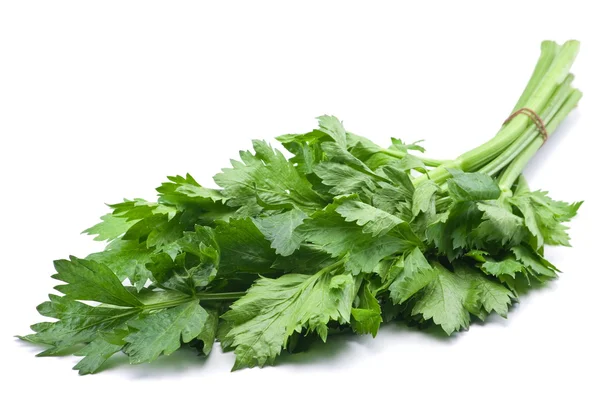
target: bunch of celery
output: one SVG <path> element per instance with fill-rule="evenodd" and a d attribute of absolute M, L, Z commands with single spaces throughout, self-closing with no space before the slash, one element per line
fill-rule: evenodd
<path fill-rule="evenodd" d="M 581 98 L 581 92 L 571 87 L 573 76 L 568 72 L 578 52 L 578 42 L 570 41 L 561 46 L 544 41 L 539 62 L 512 115 L 492 139 L 450 161 L 440 161 L 413 154 L 425 151 L 421 146 L 394 139 L 387 149 L 345 130 L 338 118 L 320 116 L 318 128 L 308 133 L 285 135 L 276 138 L 293 155 L 289 159 L 263 141 L 254 141 L 254 152 L 241 151 L 240 158 L 213 178 L 220 189 L 204 188 L 189 175 L 172 177 L 158 188 L 158 201 L 128 200 L 111 206 L 113 211 L 86 232 L 109 243 L 103 252 L 55 261 L 61 296 L 53 295 L 37 308 L 42 315 L 58 320 L 32 325 L 34 333 L 22 339 L 49 346 L 41 355 L 75 354 L 85 357 L 75 366 L 82 374 L 96 372 L 111 355 L 123 351 L 133 363 L 150 362 L 189 343 L 207 356 L 216 340 L 237 355 L 234 369 L 271 364 L 283 349 L 298 350 L 314 339 L 325 340 L 330 333 L 345 330 L 375 336 L 382 322 L 398 319 L 421 326 L 438 325 L 448 334 L 469 326 L 472 316 L 484 320 L 492 311 L 505 317 L 511 304 L 534 283 L 554 278 L 557 270 L 544 256 L 544 245 L 569 245 L 565 223 L 575 215 L 581 203 L 568 204 L 550 199 L 545 192 L 529 190 L 520 172 Z"/>

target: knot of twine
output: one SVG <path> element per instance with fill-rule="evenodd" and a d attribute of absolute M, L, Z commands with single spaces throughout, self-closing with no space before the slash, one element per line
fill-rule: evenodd
<path fill-rule="evenodd" d="M 544 121 L 541 118 L 536 112 L 531 109 L 525 107 L 517 110 L 513 113 L 504 121 L 503 125 L 505 125 L 518 115 L 521 114 L 525 115 L 533 121 L 541 135 L 544 143 L 548 140 L 548 135 Z"/>

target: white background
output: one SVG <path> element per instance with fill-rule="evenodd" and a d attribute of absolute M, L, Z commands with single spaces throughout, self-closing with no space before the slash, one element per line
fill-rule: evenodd
<path fill-rule="evenodd" d="M 4 1 L 0 7 L 0 242 L 2 274 L 0 328 L 2 392 L 4 398 L 93 399 L 118 398 L 326 398 L 496 398 L 554 398 L 597 399 L 599 294 L 597 165 L 600 80 L 600 30 L 592 1 L 466 2 L 333 2 L 251 2 Z M 412 141 L 423 138 L 432 157 L 453 157 L 491 137 L 512 108 L 529 77 L 544 39 L 563 41 L 574 37 L 583 43 L 573 71 L 585 98 L 526 170 L 532 188 L 548 189 L 553 197 L 570 201 L 586 200 L 571 228 L 573 248 L 549 249 L 548 255 L 565 273 L 546 289 L 524 297 L 505 321 L 498 317 L 449 338 L 435 338 L 399 325 L 385 326 L 377 337 L 346 337 L 315 348 L 310 353 L 283 357 L 276 367 L 229 372 L 234 356 L 216 351 L 204 362 L 188 350 L 148 365 L 129 366 L 119 357 L 99 375 L 80 377 L 71 369 L 77 358 L 34 358 L 39 349 L 18 341 L 12 335 L 28 333 L 28 325 L 39 320 L 35 308 L 54 286 L 52 260 L 99 250 L 101 245 L 78 233 L 97 222 L 108 204 L 130 197 L 154 198 L 153 190 L 167 175 L 191 173 L 200 182 L 210 186 L 211 177 L 254 138 L 271 140 L 278 134 L 307 132 L 315 126 L 314 117 L 327 113 L 343 118 L 346 128 L 384 144 L 391 135 Z"/>

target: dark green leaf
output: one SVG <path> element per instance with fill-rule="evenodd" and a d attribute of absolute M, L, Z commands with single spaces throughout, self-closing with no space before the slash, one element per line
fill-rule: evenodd
<path fill-rule="evenodd" d="M 464 201 L 490 200 L 499 198 L 501 192 L 498 186 L 490 176 L 482 173 L 464 173 L 460 171 L 452 170 L 453 177 L 447 180 L 448 190 L 451 197 L 457 202 Z"/>
<path fill-rule="evenodd" d="M 77 363 L 73 369 L 78 370 L 80 375 L 84 375 L 94 373 L 103 365 L 106 360 L 116 353 L 122 350 L 126 342 L 122 339 L 129 333 L 125 330 L 121 330 L 113 333 L 99 335 L 99 336 L 86 346 L 74 355 L 85 357 Z"/>
<path fill-rule="evenodd" d="M 147 248 L 147 246 L 136 241 L 118 240 L 113 240 L 104 251 L 88 255 L 86 259 L 94 261 L 107 266 L 122 281 L 127 278 L 135 286 L 138 291 L 142 289 L 146 283 L 152 276 L 145 265 L 152 262 L 153 251 Z"/>
<path fill-rule="evenodd" d="M 374 238 L 369 234 L 364 233 L 360 226 L 346 221 L 336 211 L 338 204 L 344 200 L 340 198 L 337 202 L 315 213 L 298 228 L 299 233 L 309 242 L 319 246 L 325 251 L 335 257 L 347 256 L 347 268 L 355 274 L 362 272 L 368 273 L 373 271 L 381 259 L 421 245 L 419 240 L 406 224 L 401 224 L 386 235 Z"/>
<path fill-rule="evenodd" d="M 130 306 L 137 307 L 143 304 L 123 286 L 118 278 L 109 268 L 102 264 L 94 261 L 81 259 L 71 256 L 70 260 L 58 260 L 54 262 L 57 273 L 52 278 L 68 283 L 65 285 L 59 285 L 54 288 L 63 293 L 70 298 L 80 300 L 90 300 L 120 306 Z"/>
<path fill-rule="evenodd" d="M 136 364 L 153 361 L 162 354 L 169 355 L 178 349 L 182 342 L 186 344 L 200 335 L 204 325 L 209 317 L 207 312 L 193 299 L 188 303 L 147 315 L 129 322 L 128 326 L 136 330 L 124 338 L 127 343 L 124 351 L 129 355 L 131 363 Z"/>
<path fill-rule="evenodd" d="M 362 231 L 375 237 L 387 234 L 392 229 L 403 222 L 401 219 L 382 210 L 359 201 L 349 198 L 339 202 L 339 206 L 336 208 L 336 212 L 342 216 L 349 222 L 356 222 L 356 224 L 363 227 Z"/>
<path fill-rule="evenodd" d="M 273 362 L 275 358 L 287 344 L 289 337 L 295 332 L 316 332 L 325 342 L 328 330 L 327 325 L 331 320 L 346 323 L 350 323 L 351 307 L 355 294 L 355 280 L 348 274 L 332 275 L 327 268 L 314 275 L 286 274 L 277 279 L 261 278 L 252 286 L 246 295 L 232 305 L 230 310 L 222 317 L 232 325 L 227 334 L 227 343 L 235 349 L 236 361 L 233 369 L 260 366 Z"/>
<path fill-rule="evenodd" d="M 402 304 L 418 292 L 430 284 L 436 277 L 436 270 L 432 268 L 418 247 L 399 260 L 399 272 L 390 286 L 390 296 L 395 304 Z"/>
<path fill-rule="evenodd" d="M 215 182 L 223 188 L 222 194 L 231 199 L 226 203 L 232 206 L 259 210 L 258 201 L 265 206 L 279 206 L 291 208 L 295 206 L 301 209 L 316 209 L 322 207 L 322 200 L 318 194 L 312 190 L 311 185 L 278 150 L 273 150 L 269 145 L 262 141 L 253 141 L 255 152 L 254 156 L 248 152 L 240 152 L 243 162 L 232 161 L 233 168 L 226 168 L 214 177 Z"/>
<path fill-rule="evenodd" d="M 218 223 L 216 229 L 216 238 L 221 254 L 219 271 L 221 275 L 237 274 L 241 272 L 245 272 L 259 274 L 268 273 L 276 257 L 275 251 L 271 247 L 270 243 L 252 221 L 250 218 L 244 219 L 233 219 L 226 223 Z"/>
<path fill-rule="evenodd" d="M 277 214 L 255 219 L 254 221 L 259 230 L 262 232 L 266 239 L 271 242 L 271 246 L 277 254 L 284 256 L 288 256 L 298 249 L 302 241 L 302 236 L 295 231 L 297 227 L 301 225 L 305 218 L 307 217 L 305 213 L 296 209 Z"/>
<path fill-rule="evenodd" d="M 351 326 L 356 333 L 363 334 L 370 334 L 374 337 L 376 336 L 382 321 L 381 312 L 381 308 L 378 301 L 369 289 L 367 284 L 363 284 L 358 294 L 358 302 L 357 306 L 352 308 L 351 313 Z"/>

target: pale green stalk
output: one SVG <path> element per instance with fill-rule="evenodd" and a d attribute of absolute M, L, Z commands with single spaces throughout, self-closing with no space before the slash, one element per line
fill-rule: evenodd
<path fill-rule="evenodd" d="M 441 183 L 450 177 L 448 170 L 454 168 L 469 171 L 477 170 L 487 164 L 499 155 L 525 132 L 530 121 L 528 117 L 522 115 L 518 115 L 502 127 L 496 136 L 482 145 L 459 156 L 456 160 L 443 164 L 429 172 L 429 174 L 416 178 L 414 184 L 418 185 L 428 179 Z M 578 52 L 580 42 L 574 41 L 568 41 L 561 47 L 546 73 L 540 80 L 535 89 L 527 99 L 523 106 L 539 114 L 557 88 L 567 77 L 571 66 Z"/>
<path fill-rule="evenodd" d="M 543 138 L 538 136 L 532 142 L 529 146 L 520 153 L 502 173 L 499 180 L 499 185 L 502 190 L 506 191 L 510 190 L 514 183 L 519 177 L 521 173 L 529 161 L 537 152 L 544 142 Z M 578 89 L 573 89 L 569 96 L 558 112 L 547 125 L 546 128 L 548 135 L 552 134 L 560 123 L 577 105 L 583 94 Z"/>
<path fill-rule="evenodd" d="M 491 162 L 477 171 L 492 175 L 492 176 L 499 172 L 524 150 L 534 139 L 542 134 L 536 125 L 532 123 L 524 134 L 516 140 L 501 154 Z M 573 74 L 569 74 L 563 83 L 559 86 L 542 112 L 539 116 L 546 124 L 554 118 L 570 95 L 572 91 L 571 84 L 574 78 Z"/>
<path fill-rule="evenodd" d="M 511 113 L 522 108 L 529 99 L 550 67 L 558 52 L 560 47 L 555 41 L 543 41 L 541 45 L 541 53 L 532 75 L 528 83 L 521 96 L 517 102 Z"/>

